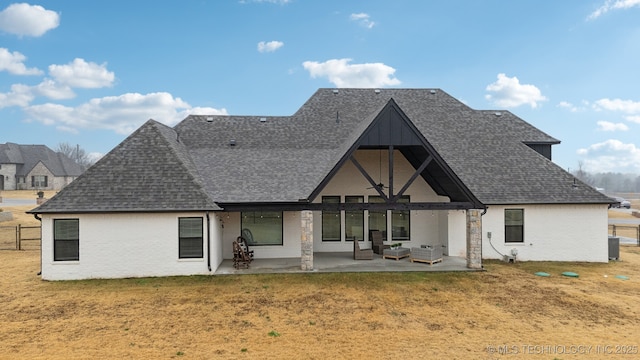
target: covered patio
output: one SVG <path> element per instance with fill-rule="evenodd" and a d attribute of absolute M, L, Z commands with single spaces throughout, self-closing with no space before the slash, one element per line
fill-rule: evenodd
<path fill-rule="evenodd" d="M 321 273 L 344 272 L 439 272 L 462 271 L 479 271 L 483 269 L 470 269 L 467 265 L 467 259 L 460 257 L 444 256 L 442 261 L 431 265 L 419 262 L 412 262 L 407 258 L 398 260 L 388 259 L 383 259 L 381 255 L 374 255 L 372 260 L 353 260 L 353 252 L 320 252 L 313 255 L 314 269 L 310 271 L 301 269 L 300 258 L 286 258 L 256 259 L 252 261 L 248 269 L 234 269 L 232 259 L 224 259 L 213 275 L 252 274 L 277 273 Z"/>

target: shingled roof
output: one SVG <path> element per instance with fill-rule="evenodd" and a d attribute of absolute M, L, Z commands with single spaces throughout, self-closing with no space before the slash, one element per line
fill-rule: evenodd
<path fill-rule="evenodd" d="M 120 144 L 90 168 L 82 175 L 45 203 L 30 212 L 35 213 L 49 213 L 114 212 L 155 212 L 209 210 L 221 210 L 205 192 L 196 169 L 184 145 L 179 142 L 178 136 L 173 129 L 153 120 L 149 120 Z"/>
<path fill-rule="evenodd" d="M 44 145 L 26 145 L 10 143 L 0 144 L 0 164 L 16 164 L 16 176 L 25 176 L 40 162 L 55 176 L 78 176 L 83 173 L 83 168 L 71 159 L 62 153 L 54 151 Z"/>
<path fill-rule="evenodd" d="M 387 105 L 393 102 L 433 148 L 445 163 L 482 204 L 548 204 L 609 203 L 610 199 L 580 181 L 531 148 L 526 144 L 558 144 L 558 140 L 548 135 L 507 111 L 474 110 L 439 89 L 319 89 L 293 116 L 189 116 L 171 130 L 155 122 L 148 122 L 57 196 L 32 212 L 63 211 L 109 211 L 118 210 L 143 211 L 201 209 L 213 209 L 215 204 L 244 203 L 295 203 L 309 198 L 337 164 L 347 156 L 354 143 Z M 98 201 L 91 201 L 97 194 L 103 194 Z"/>

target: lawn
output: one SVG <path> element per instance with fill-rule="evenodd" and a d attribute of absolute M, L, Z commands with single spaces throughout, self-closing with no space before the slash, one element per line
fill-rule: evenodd
<path fill-rule="evenodd" d="M 455 273 L 363 273 L 204 276 L 53 282 L 39 280 L 40 258 L 38 251 L 0 251 L 0 358 L 41 359 L 129 358 L 144 359 L 315 359 L 360 358 L 497 359 L 520 358 L 549 359 L 638 359 L 640 341 L 640 247 L 621 246 L 621 261 L 603 264 L 545 262 L 522 262 L 511 264 L 494 261 L 485 261 L 485 272 Z M 579 274 L 578 278 L 562 276 L 567 270 Z M 549 277 L 535 276 L 540 270 L 549 273 Z M 24 221 L 33 221 L 29 214 Z"/>
<path fill-rule="evenodd" d="M 27 358 L 31 359 L 118 358 L 240 359 L 273 358 L 289 359 L 380 358 L 486 359 L 511 357 L 494 354 L 493 350 L 528 355 L 537 359 L 602 358 L 638 358 L 640 323 L 640 247 L 621 248 L 622 261 L 605 264 L 485 262 L 486 272 L 474 273 L 356 273 L 177 277 L 57 282 L 42 282 L 39 277 L 39 253 L 35 251 L 0 251 L 0 340 L 0 358 Z M 564 271 L 578 272 L 579 278 L 561 276 Z M 608 352 L 626 351 L 634 354 L 615 357 Z M 546 271 L 551 277 L 535 276 L 536 271 Z M 626 275 L 628 280 L 619 279 L 615 275 Z"/>

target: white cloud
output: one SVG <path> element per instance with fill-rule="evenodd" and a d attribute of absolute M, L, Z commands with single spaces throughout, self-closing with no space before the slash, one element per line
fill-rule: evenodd
<path fill-rule="evenodd" d="M 587 17 L 587 20 L 593 20 L 603 15 L 611 10 L 624 9 L 632 8 L 633 7 L 640 6 L 640 0 L 606 0 L 606 2 Z"/>
<path fill-rule="evenodd" d="M 493 93 L 485 95 L 486 99 L 501 107 L 516 107 L 527 104 L 531 106 L 531 108 L 536 108 L 539 104 L 539 102 L 545 101 L 548 99 L 542 95 L 540 90 L 536 86 L 528 84 L 521 84 L 516 76 L 509 78 L 503 72 L 497 75 L 497 81 L 487 86 L 486 90 Z"/>
<path fill-rule="evenodd" d="M 598 128 L 598 130 L 603 131 L 611 131 L 609 132 L 618 131 L 628 131 L 629 127 L 625 124 L 621 123 L 614 123 L 606 121 L 599 121 L 597 122 Z"/>
<path fill-rule="evenodd" d="M 284 43 L 279 41 L 272 41 L 266 42 L 262 41 L 258 43 L 257 47 L 258 51 L 262 53 L 267 52 L 273 52 L 280 48 L 284 45 Z"/>
<path fill-rule="evenodd" d="M 24 109 L 25 113 L 33 120 L 38 121 L 46 125 L 56 126 L 59 130 L 76 132 L 80 129 L 108 129 L 120 134 L 129 134 L 150 118 L 171 126 L 183 119 L 191 111 L 195 109 L 179 98 L 174 98 L 170 93 L 162 92 L 147 94 L 129 93 L 121 95 L 93 99 L 76 107 L 70 107 L 51 103 L 29 106 Z M 208 114 L 226 114 L 226 109 L 200 108 L 194 110 L 204 111 Z"/>
<path fill-rule="evenodd" d="M 6 71 L 12 74 L 17 75 L 38 75 L 42 74 L 42 71 L 36 68 L 28 68 L 22 63 L 26 60 L 26 56 L 18 52 L 11 52 L 5 48 L 0 48 L 0 71 Z"/>
<path fill-rule="evenodd" d="M 631 100 L 611 99 L 606 98 L 595 101 L 594 107 L 597 111 L 603 109 L 613 111 L 618 111 L 630 114 L 640 113 L 640 102 L 635 102 Z"/>
<path fill-rule="evenodd" d="M 29 36 L 38 37 L 50 30 L 56 28 L 59 24 L 59 14 L 53 11 L 44 9 L 41 5 L 31 5 L 24 3 L 17 3 L 10 5 L 0 13 L 0 30 L 21 36 Z"/>
<path fill-rule="evenodd" d="M 587 171 L 592 172 L 612 172 L 635 173 L 640 172 L 640 149 L 633 144 L 626 144 L 618 140 L 610 139 L 604 142 L 591 145 L 588 148 L 578 149 L 577 154 L 583 157 L 583 162 Z"/>
<path fill-rule="evenodd" d="M 26 106 L 33 100 L 34 96 L 29 86 L 21 84 L 15 84 L 11 86 L 11 91 L 8 93 L 0 93 L 0 109 L 6 107 L 15 106 L 19 106 L 23 107 Z"/>
<path fill-rule="evenodd" d="M 564 101 L 562 101 L 556 106 L 567 109 L 571 112 L 578 112 L 579 110 L 579 108 L 571 103 Z"/>
<path fill-rule="evenodd" d="M 107 70 L 105 64 L 99 65 L 92 62 L 87 62 L 81 58 L 77 58 L 65 65 L 56 65 L 54 64 L 49 66 L 49 73 L 58 83 L 76 88 L 98 88 L 111 86 L 115 78 L 114 73 Z"/>
<path fill-rule="evenodd" d="M 69 86 L 59 84 L 53 80 L 45 78 L 41 83 L 31 88 L 34 94 L 46 97 L 54 100 L 69 99 L 73 98 L 77 95 L 73 91 Z"/>
<path fill-rule="evenodd" d="M 332 59 L 322 63 L 311 61 L 304 61 L 303 66 L 310 74 L 311 78 L 322 77 L 327 77 L 329 81 L 339 87 L 352 87 L 371 88 L 397 85 L 402 82 L 393 76 L 395 69 L 382 63 L 349 64 L 351 59 L 346 58 L 344 59 Z"/>
<path fill-rule="evenodd" d="M 630 122 L 637 123 L 639 123 L 640 125 L 640 115 L 635 115 L 631 116 L 626 116 L 625 119 Z"/>
<path fill-rule="evenodd" d="M 371 20 L 369 15 L 365 13 L 355 13 L 350 15 L 350 20 L 353 21 L 358 22 L 360 25 L 369 29 L 373 28 L 375 26 L 375 22 Z"/>

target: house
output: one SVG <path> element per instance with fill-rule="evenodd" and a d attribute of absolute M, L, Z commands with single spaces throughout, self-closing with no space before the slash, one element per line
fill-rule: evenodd
<path fill-rule="evenodd" d="M 232 259 L 232 242 L 241 234 L 248 238 L 256 258 L 300 258 L 301 270 L 313 270 L 313 253 L 351 252 L 354 239 L 362 242 L 361 248 L 370 247 L 369 230 L 381 230 L 387 242 L 402 242 L 404 247 L 427 245 L 442 247 L 445 256 L 465 258 L 468 268 L 482 268 L 482 259 L 500 259 L 507 255 L 522 260 L 542 260 L 607 262 L 607 210 L 612 200 L 572 176 L 552 162 L 552 146 L 560 142 L 507 111 L 474 110 L 439 89 L 320 89 L 292 116 L 190 116 L 172 128 L 150 120 L 49 201 L 30 211 L 42 221 L 42 279 L 69 279 L 212 274 L 224 259 Z"/>
<path fill-rule="evenodd" d="M 0 144 L 0 190 L 60 190 L 83 173 L 84 169 L 71 159 L 62 153 L 54 151 L 44 145 L 23 145 L 12 143 Z"/>

